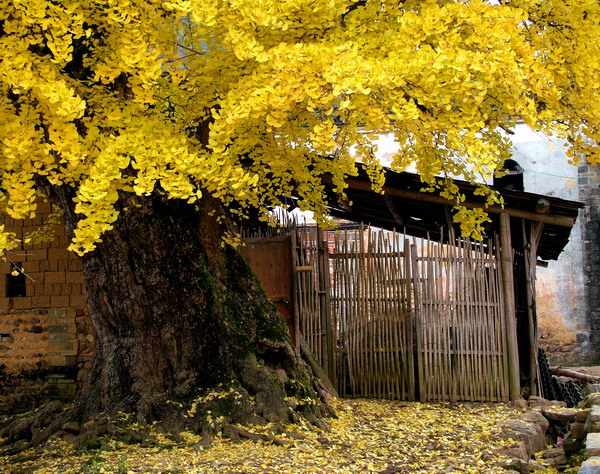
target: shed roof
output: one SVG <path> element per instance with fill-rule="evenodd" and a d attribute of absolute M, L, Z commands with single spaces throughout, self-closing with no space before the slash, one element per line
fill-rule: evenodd
<path fill-rule="evenodd" d="M 330 210 L 332 216 L 357 222 L 362 222 L 386 229 L 405 229 L 406 234 L 421 237 L 428 235 L 439 238 L 441 227 L 448 227 L 452 224 L 452 208 L 454 203 L 436 194 L 420 192 L 424 185 L 417 174 L 406 172 L 395 172 L 385 167 L 386 178 L 383 195 L 373 191 L 364 165 L 358 164 L 359 172 L 357 176 L 347 178 L 347 202 L 343 201 L 331 191 Z M 543 232 L 538 248 L 538 257 L 543 260 L 556 260 L 568 242 L 573 225 L 583 204 L 579 202 L 566 200 L 544 195 L 508 190 L 492 187 L 503 195 L 504 207 L 494 206 L 487 208 L 492 222 L 486 224 L 486 234 L 490 236 L 498 232 L 499 224 L 498 213 L 505 211 L 512 217 L 544 222 Z M 470 207 L 484 207 L 483 198 L 474 194 L 476 186 L 461 180 L 453 180 L 466 197 L 465 206 Z"/>

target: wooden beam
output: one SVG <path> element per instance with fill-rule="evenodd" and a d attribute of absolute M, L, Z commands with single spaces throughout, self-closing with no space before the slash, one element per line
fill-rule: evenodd
<path fill-rule="evenodd" d="M 507 213 L 500 213 L 500 220 L 501 269 L 502 279 L 502 285 L 506 326 L 507 353 L 508 363 L 509 387 L 509 396 L 511 400 L 515 400 L 521 397 L 520 390 L 520 377 L 516 317 L 516 305 L 515 300 L 513 268 L 514 268 L 512 243 L 511 240 L 510 217 Z"/>
<path fill-rule="evenodd" d="M 465 201 L 460 205 L 470 208 L 481 208 L 490 213 L 500 214 L 505 213 L 512 217 L 524 218 L 535 221 L 565 227 L 573 227 L 575 220 L 572 218 L 564 216 L 556 216 L 517 209 L 513 209 L 496 205 L 485 207 L 485 204 L 472 201 Z M 457 205 L 454 202 L 436 194 L 395 188 L 384 186 L 384 195 L 404 198 L 444 205 Z M 349 189 L 364 191 L 372 191 L 371 184 L 351 178 L 347 178 L 346 181 Z"/>
<path fill-rule="evenodd" d="M 404 226 L 404 222 L 397 209 L 394 203 L 389 195 L 384 195 L 384 201 L 385 201 L 388 208 L 388 209 L 394 218 L 395 222 L 400 226 Z"/>

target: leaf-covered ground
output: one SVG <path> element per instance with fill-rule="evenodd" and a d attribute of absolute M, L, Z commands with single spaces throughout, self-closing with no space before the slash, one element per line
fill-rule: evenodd
<path fill-rule="evenodd" d="M 365 400 L 335 401 L 338 418 L 330 421 L 331 430 L 326 432 L 310 430 L 303 426 L 295 426 L 293 431 L 303 436 L 277 435 L 285 445 L 278 446 L 269 442 L 255 441 L 234 442 L 215 438 L 210 449 L 200 447 L 200 438 L 191 434 L 184 434 L 182 442 L 176 443 L 163 439 L 159 446 L 145 447 L 108 442 L 101 450 L 76 454 L 58 442 L 53 448 L 22 453 L 17 457 L 0 459 L 1 470 L 13 472 L 67 473 L 134 472 L 303 473 L 328 473 L 385 472 L 389 473 L 502 472 L 495 464 L 501 457 L 494 452 L 512 441 L 500 439 L 497 423 L 515 413 L 514 409 L 505 405 L 425 404 L 420 403 Z"/>

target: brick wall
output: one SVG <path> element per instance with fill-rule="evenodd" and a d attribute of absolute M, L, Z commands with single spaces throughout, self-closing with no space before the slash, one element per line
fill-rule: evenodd
<path fill-rule="evenodd" d="M 93 341 L 89 319 L 86 314 L 81 260 L 76 254 L 67 251 L 68 242 L 63 225 L 49 225 L 51 240 L 25 246 L 21 249 L 10 251 L 5 261 L 0 261 L 0 364 L 8 372 L 24 372 L 38 368 L 74 367 L 85 368 L 93 352 Z M 5 217 L 0 223 L 4 223 L 8 231 L 16 233 L 19 238 L 39 228 L 40 224 L 48 222 L 51 211 L 50 203 L 39 203 L 38 214 L 34 219 L 21 221 Z M 10 275 L 16 263 L 23 268 L 21 286 L 15 286 L 15 278 Z"/>
<path fill-rule="evenodd" d="M 47 366 L 48 350 L 48 321 L 47 310 L 40 311 L 29 311 L 5 312 L 0 315 L 0 365 L 4 365 L 6 371 L 11 372 L 30 371 Z"/>

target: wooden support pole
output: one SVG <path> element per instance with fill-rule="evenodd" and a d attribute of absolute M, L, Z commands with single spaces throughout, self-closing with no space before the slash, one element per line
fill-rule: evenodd
<path fill-rule="evenodd" d="M 507 213 L 500 213 L 500 220 L 501 270 L 502 276 L 502 287 L 504 303 L 504 309 L 506 320 L 506 330 L 509 385 L 509 396 L 512 401 L 520 398 L 520 391 L 519 360 L 517 336 L 516 323 L 516 311 L 513 270 L 514 266 L 513 257 L 513 252 L 511 240 L 510 217 Z"/>
<path fill-rule="evenodd" d="M 526 232 L 526 224 L 524 218 L 522 222 L 524 266 L 525 272 L 528 321 L 529 335 L 530 375 L 530 394 L 535 396 L 539 394 L 539 371 L 537 355 L 538 347 L 538 335 L 536 310 L 535 277 L 538 246 L 544 224 L 540 222 L 530 222 L 530 232 Z"/>

